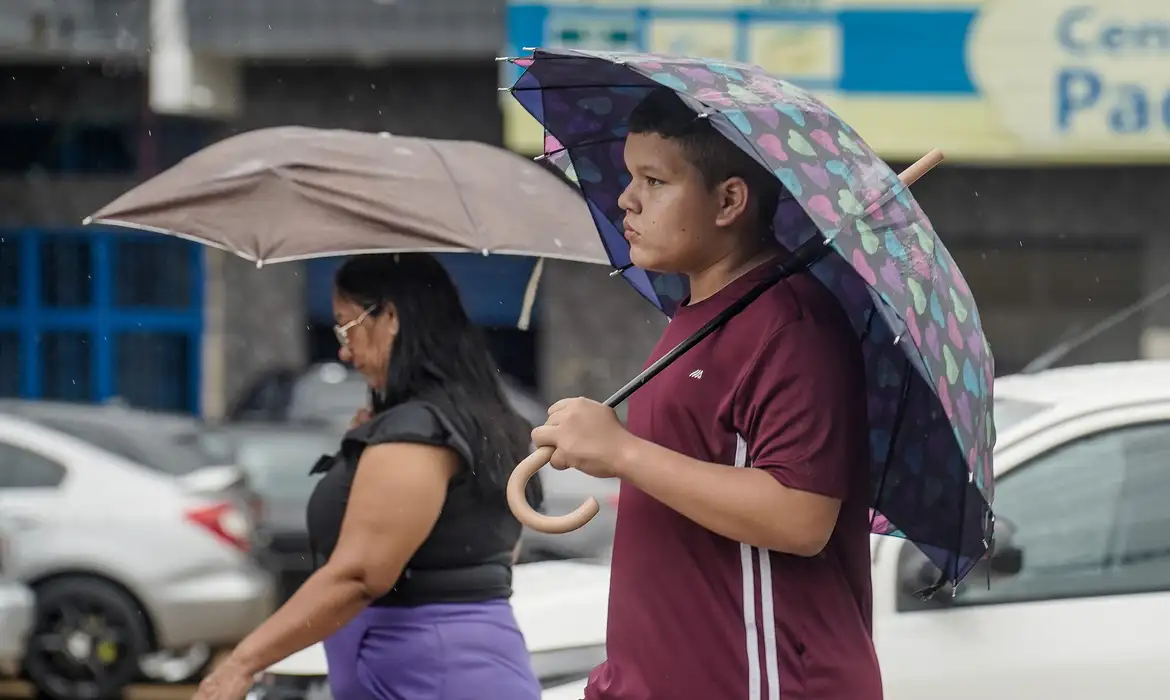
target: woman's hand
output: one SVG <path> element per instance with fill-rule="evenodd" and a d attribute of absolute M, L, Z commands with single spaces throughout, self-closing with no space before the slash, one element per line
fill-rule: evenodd
<path fill-rule="evenodd" d="M 371 408 L 367 406 L 363 406 L 354 415 L 349 425 L 349 429 L 351 430 L 369 421 L 372 416 L 372 412 Z"/>
<path fill-rule="evenodd" d="M 200 684 L 192 700 L 242 700 L 254 683 L 254 675 L 242 665 L 229 657 L 215 668 Z"/>

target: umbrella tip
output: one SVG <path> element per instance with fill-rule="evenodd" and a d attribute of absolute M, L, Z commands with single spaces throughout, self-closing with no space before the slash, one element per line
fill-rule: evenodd
<path fill-rule="evenodd" d="M 508 87 L 498 87 L 497 90 L 499 92 L 507 92 L 511 91 L 512 88 Z"/>
<path fill-rule="evenodd" d="M 528 52 L 532 52 L 536 51 L 538 47 L 522 47 L 522 51 Z"/>
<path fill-rule="evenodd" d="M 263 259 L 257 259 L 255 264 L 257 269 L 261 269 L 263 267 L 264 263 Z"/>
<path fill-rule="evenodd" d="M 86 216 L 82 221 L 82 225 L 87 225 L 91 224 L 93 220 L 92 216 Z"/>

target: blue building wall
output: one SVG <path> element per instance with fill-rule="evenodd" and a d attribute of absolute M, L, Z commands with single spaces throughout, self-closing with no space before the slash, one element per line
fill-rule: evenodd
<path fill-rule="evenodd" d="M 200 339 L 203 322 L 203 257 L 197 245 L 167 237 L 88 230 L 30 229 L 0 232 L 0 396 L 78 401 L 101 401 L 117 396 L 136 406 L 183 412 L 199 412 Z"/>

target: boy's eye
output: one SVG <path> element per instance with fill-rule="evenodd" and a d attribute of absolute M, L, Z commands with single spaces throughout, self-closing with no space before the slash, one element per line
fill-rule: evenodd
<path fill-rule="evenodd" d="M 645 177 L 647 184 L 654 186 L 661 185 L 659 184 L 664 184 L 663 181 L 653 177 Z"/>

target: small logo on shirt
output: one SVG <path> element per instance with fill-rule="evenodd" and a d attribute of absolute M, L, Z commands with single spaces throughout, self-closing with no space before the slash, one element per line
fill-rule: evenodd
<path fill-rule="evenodd" d="M 696 369 L 688 375 L 691 378 L 697 379 L 701 379 L 703 375 L 703 369 Z"/>

